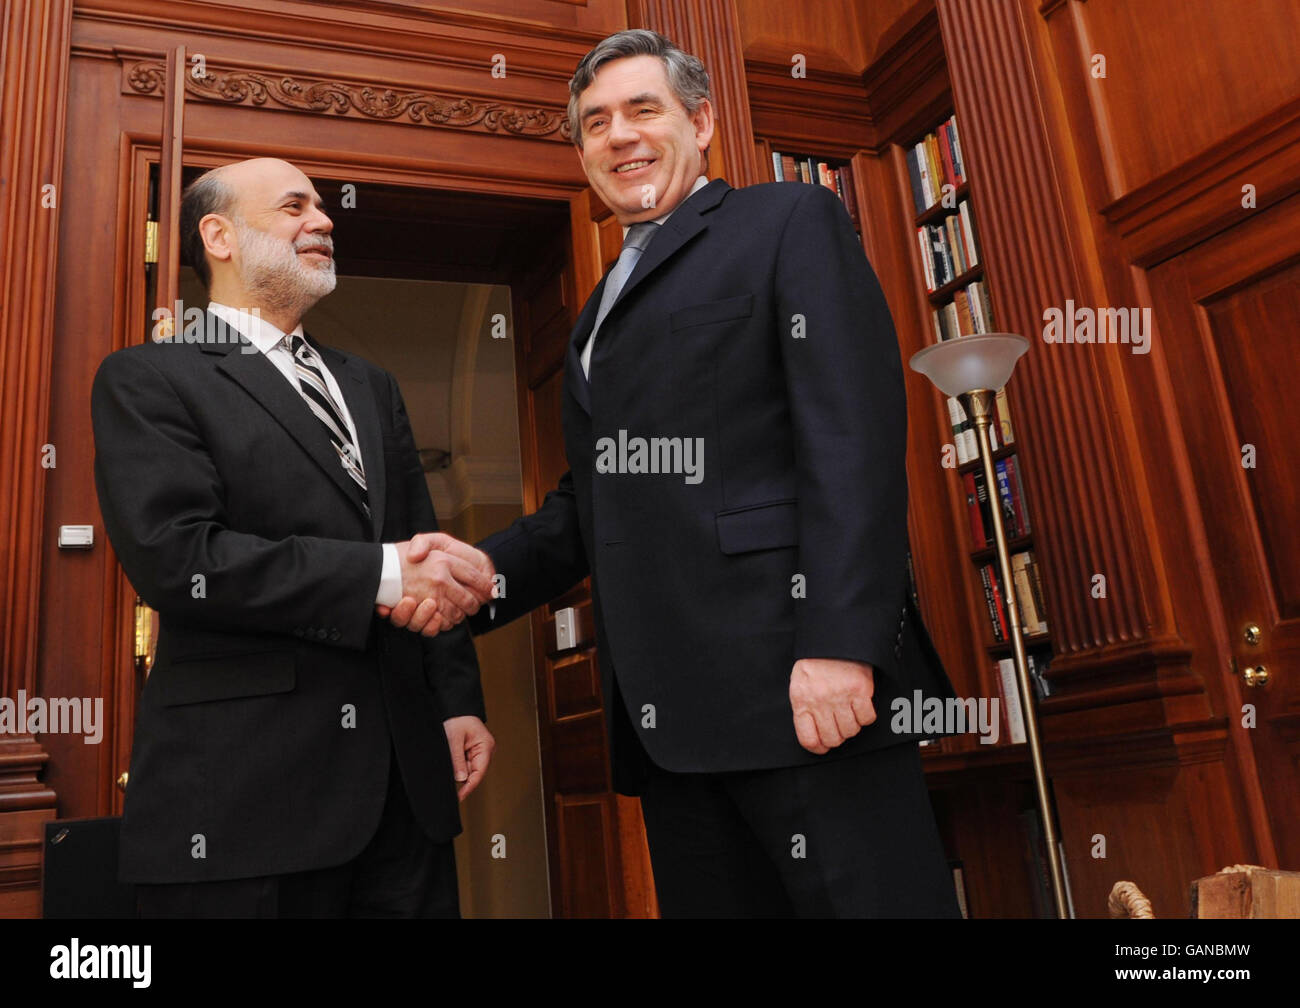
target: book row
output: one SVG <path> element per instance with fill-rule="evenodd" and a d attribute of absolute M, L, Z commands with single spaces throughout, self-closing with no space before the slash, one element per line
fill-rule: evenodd
<path fill-rule="evenodd" d="M 1014 658 L 1003 658 L 994 665 L 995 679 L 1001 701 L 1001 726 L 1004 733 L 1003 737 L 1011 744 L 1026 742 L 1025 722 Z M 1043 656 L 1030 653 L 1027 657 L 1030 678 L 1037 700 L 1041 700 L 1051 695 L 1051 687 L 1046 677 L 1047 662 Z"/>
<path fill-rule="evenodd" d="M 1012 555 L 1012 572 L 1016 600 L 1022 628 L 1026 637 L 1047 634 L 1048 628 L 1043 598 L 1041 576 L 1032 550 L 1022 550 Z M 1008 595 L 993 563 L 985 563 L 979 568 L 995 642 L 1001 643 L 1010 639 L 1010 623 L 1007 608 Z"/>
<path fill-rule="evenodd" d="M 958 466 L 975 461 L 979 458 L 976 434 L 973 423 L 956 397 L 948 397 L 947 404 Z M 990 449 L 995 452 L 1000 445 L 1007 446 L 1016 443 L 1005 389 L 999 389 L 995 398 L 996 422 L 990 429 Z"/>
<path fill-rule="evenodd" d="M 944 217 L 940 222 L 917 226 L 916 232 L 928 289 L 932 292 L 979 265 L 980 257 L 973 216 L 967 199 L 958 203 L 957 212 Z"/>
<path fill-rule="evenodd" d="M 816 157 L 772 151 L 774 180 L 778 182 L 787 181 L 819 184 L 834 191 L 844 204 L 854 224 L 858 228 L 858 211 L 851 166 L 833 167 L 825 161 L 819 161 Z"/>
<path fill-rule="evenodd" d="M 981 281 L 976 281 L 955 291 L 953 299 L 931 313 L 936 337 L 940 341 L 957 338 L 966 335 L 990 333 L 997 331 L 993 326 L 991 305 L 986 285 Z"/>
<path fill-rule="evenodd" d="M 1007 538 L 1014 539 L 1032 534 L 1018 462 L 1014 455 L 995 461 L 999 508 Z M 992 503 L 986 486 L 983 472 L 976 470 L 964 473 L 963 478 L 973 547 L 980 550 L 994 544 L 993 523 L 991 511 Z"/>
<path fill-rule="evenodd" d="M 966 168 L 954 115 L 906 152 L 909 176 L 915 209 L 918 215 L 941 200 L 944 185 L 959 186 L 967 180 Z"/>

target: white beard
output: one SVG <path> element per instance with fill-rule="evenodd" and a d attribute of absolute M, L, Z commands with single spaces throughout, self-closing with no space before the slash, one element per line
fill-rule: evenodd
<path fill-rule="evenodd" d="M 293 243 L 273 236 L 241 221 L 236 221 L 236 234 L 242 259 L 240 273 L 244 288 L 268 309 L 300 318 L 319 300 L 333 291 L 336 285 L 335 264 L 332 257 L 321 265 L 308 264 L 300 258 Z M 304 246 L 322 241 L 330 244 L 330 238 L 305 241 Z"/>

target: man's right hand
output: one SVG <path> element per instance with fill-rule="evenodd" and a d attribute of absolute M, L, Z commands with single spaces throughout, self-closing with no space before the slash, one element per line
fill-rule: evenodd
<path fill-rule="evenodd" d="M 395 544 L 401 565 L 403 599 L 390 610 L 384 606 L 376 607 L 379 614 L 398 626 L 429 635 L 450 629 L 478 611 L 480 605 L 491 597 L 494 568 L 486 554 L 444 533 L 421 533 L 408 541 Z"/>

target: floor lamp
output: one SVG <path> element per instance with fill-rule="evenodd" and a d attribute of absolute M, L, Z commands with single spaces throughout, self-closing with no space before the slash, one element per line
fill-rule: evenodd
<path fill-rule="evenodd" d="M 911 356 L 910 367 L 929 378 L 946 396 L 957 397 L 975 429 L 986 486 L 993 495 L 997 486 L 989 435 L 994 416 L 996 391 L 1008 383 L 1019 357 L 1028 350 L 1029 341 L 1021 335 L 998 333 L 958 337 L 929 346 Z M 1036 787 L 1039 810 L 1042 818 L 1057 918 L 1069 917 L 1065 893 L 1063 869 L 1042 755 L 1034 691 L 1031 684 L 1022 627 L 1016 599 L 1009 549 L 1000 507 L 990 507 L 997 557 L 1010 628 L 1010 633 Z"/>

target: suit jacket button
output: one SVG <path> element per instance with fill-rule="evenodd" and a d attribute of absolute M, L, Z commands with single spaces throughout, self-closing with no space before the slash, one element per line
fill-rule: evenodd
<path fill-rule="evenodd" d="M 336 628 L 330 630 L 329 635 L 329 639 L 332 641 L 338 641 L 341 636 L 340 631 Z"/>
<path fill-rule="evenodd" d="M 300 638 L 304 636 L 304 631 L 302 627 L 296 627 L 293 631 L 294 635 Z"/>
<path fill-rule="evenodd" d="M 328 632 L 323 628 L 318 628 L 315 632 L 316 639 L 320 640 L 324 640 L 328 637 Z"/>

